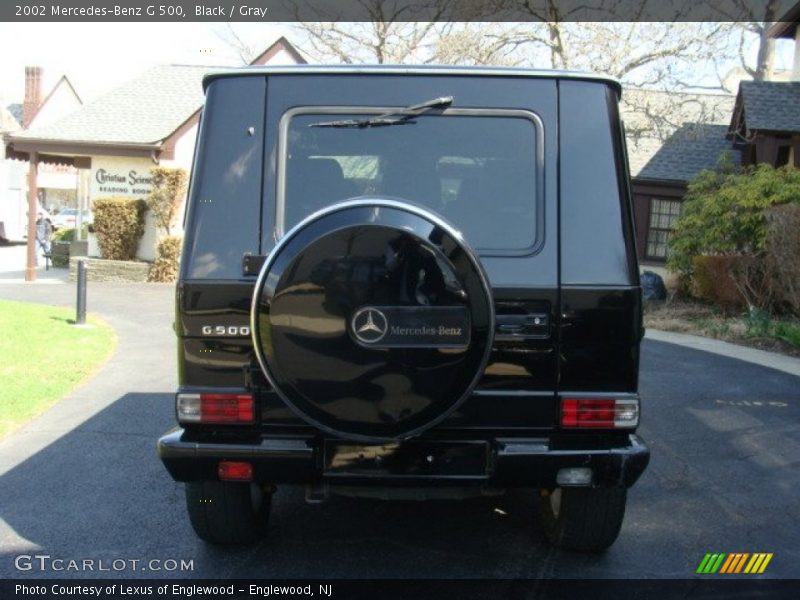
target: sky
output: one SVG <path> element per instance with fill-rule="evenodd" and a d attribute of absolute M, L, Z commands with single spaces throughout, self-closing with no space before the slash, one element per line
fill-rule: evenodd
<path fill-rule="evenodd" d="M 66 74 L 84 101 L 89 101 L 154 65 L 161 64 L 198 64 L 227 66 L 241 64 L 237 55 L 221 38 L 226 32 L 225 24 L 201 23 L 1 23 L 0 31 L 0 98 L 4 103 L 21 102 L 24 94 L 24 66 L 37 65 L 43 68 L 43 90 L 46 94 L 62 75 Z M 237 34 L 262 51 L 283 34 L 291 38 L 291 28 L 279 23 L 239 23 L 235 25 Z"/>

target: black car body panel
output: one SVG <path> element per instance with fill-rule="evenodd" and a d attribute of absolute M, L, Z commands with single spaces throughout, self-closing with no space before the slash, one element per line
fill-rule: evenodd
<path fill-rule="evenodd" d="M 517 487 L 555 487 L 557 471 L 571 467 L 591 468 L 596 474 L 596 484 L 631 487 L 648 464 L 649 452 L 643 441 L 636 435 L 585 440 L 583 444 L 568 439 L 560 440 L 547 437 L 469 438 L 422 438 L 400 444 L 360 445 L 335 439 L 318 439 L 303 436 L 239 438 L 213 441 L 178 429 L 159 439 L 159 451 L 169 472 L 178 481 L 215 480 L 219 460 L 245 460 L 253 462 L 255 481 L 324 485 L 426 486 L 439 485 L 512 488 Z"/>
<path fill-rule="evenodd" d="M 379 486 L 452 484 L 456 480 L 489 487 L 554 486 L 559 469 L 588 466 L 594 473 L 593 485 L 631 486 L 647 466 L 649 451 L 632 430 L 569 431 L 559 421 L 562 398 L 613 395 L 637 398 L 642 309 L 633 241 L 628 174 L 617 108 L 619 85 L 594 76 L 507 70 L 278 68 L 227 73 L 206 78 L 206 101 L 193 171 L 176 305 L 180 393 L 195 394 L 225 390 L 254 394 L 257 420 L 252 424 L 223 426 L 189 422 L 159 440 L 159 454 L 173 477 L 180 481 L 216 480 L 219 460 L 251 460 L 254 482 L 313 484 L 334 481 L 349 485 Z M 257 278 L 242 268 L 246 257 L 268 257 L 293 223 L 279 223 L 286 190 L 281 188 L 281 157 L 291 143 L 287 131 L 295 108 L 334 119 L 331 109 L 379 113 L 442 96 L 454 96 L 453 106 L 417 122 L 477 111 L 518 111 L 535 115 L 538 147 L 534 165 L 538 190 L 530 196 L 536 204 L 536 241 L 526 252 L 478 251 L 489 282 L 495 311 L 494 338 L 486 366 L 467 398 L 435 425 L 405 441 L 368 443 L 338 438 L 308 422 L 291 409 L 272 388 L 255 355 L 251 327 L 251 305 Z"/>

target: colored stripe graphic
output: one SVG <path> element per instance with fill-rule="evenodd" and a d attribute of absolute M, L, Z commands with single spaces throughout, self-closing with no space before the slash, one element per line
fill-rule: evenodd
<path fill-rule="evenodd" d="M 764 572 L 767 566 L 771 560 L 773 556 L 773 553 L 767 553 L 764 560 L 760 566 L 759 570 L 758 571 L 759 574 Z"/>
<path fill-rule="evenodd" d="M 716 573 L 726 556 L 726 553 L 707 553 L 698 568 L 696 572 L 704 574 L 711 574 Z"/>
<path fill-rule="evenodd" d="M 696 573 L 705 573 L 705 570 L 708 563 L 710 559 L 711 555 L 710 553 L 706 553 L 703 559 L 698 567 L 696 571 Z"/>
<path fill-rule="evenodd" d="M 734 558 L 727 570 L 721 572 L 730 574 L 739 572 L 742 564 L 749 554 L 735 553 Z"/>
<path fill-rule="evenodd" d="M 707 565 L 710 561 L 710 559 L 712 555 L 710 553 L 706 553 L 703 559 L 698 567 L 696 571 L 696 573 L 705 573 Z"/>
<path fill-rule="evenodd" d="M 763 560 L 764 555 L 760 553 L 754 553 L 751 558 L 745 569 L 744 573 L 755 573 L 757 568 Z"/>
<path fill-rule="evenodd" d="M 737 564 L 734 572 L 736 573 L 740 573 L 748 557 L 750 556 L 749 553 L 743 553 L 741 558 Z"/>
<path fill-rule="evenodd" d="M 740 573 L 751 574 L 762 574 L 773 557 L 773 553 L 706 553 L 695 573 L 702 574 L 736 574 Z"/>
<path fill-rule="evenodd" d="M 737 560 L 740 555 L 735 553 L 730 553 L 720 569 L 720 573 L 727 573 L 731 572 L 732 567 L 735 565 Z"/>

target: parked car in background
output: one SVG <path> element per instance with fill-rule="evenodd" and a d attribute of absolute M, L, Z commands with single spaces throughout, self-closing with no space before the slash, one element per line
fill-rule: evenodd
<path fill-rule="evenodd" d="M 75 208 L 64 208 L 52 218 L 54 229 L 67 228 L 75 228 L 77 225 L 78 210 Z M 83 223 L 88 224 L 93 222 L 93 216 L 91 211 L 83 211 Z"/>

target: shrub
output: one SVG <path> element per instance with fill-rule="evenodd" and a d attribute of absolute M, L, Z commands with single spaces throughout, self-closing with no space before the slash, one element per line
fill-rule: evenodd
<path fill-rule="evenodd" d="M 746 335 L 750 337 L 769 337 L 772 326 L 772 318 L 769 312 L 761 309 L 755 309 L 747 315 L 745 319 Z"/>
<path fill-rule="evenodd" d="M 60 228 L 54 232 L 52 237 L 52 241 L 75 241 L 77 229 L 75 228 Z M 89 224 L 83 224 L 83 230 L 84 234 L 83 237 L 85 240 L 87 233 L 91 231 Z"/>
<path fill-rule="evenodd" d="M 745 304 L 736 284 L 733 273 L 742 257 L 714 256 L 695 256 L 692 262 L 692 274 L 690 291 L 693 296 L 718 305 L 727 312 L 740 308 Z"/>
<path fill-rule="evenodd" d="M 53 233 L 51 241 L 54 244 L 58 242 L 72 242 L 75 238 L 76 228 L 61 228 Z M 61 268 L 69 266 L 69 260 L 67 256 L 59 255 L 52 255 L 51 262 L 53 266 Z"/>
<path fill-rule="evenodd" d="M 52 241 L 75 241 L 76 228 L 61 228 L 54 232 L 52 237 Z"/>
<path fill-rule="evenodd" d="M 767 211 L 766 261 L 776 302 L 780 308 L 784 308 L 800 317 L 800 204 L 792 204 L 773 208 Z"/>
<path fill-rule="evenodd" d="M 766 227 L 765 209 L 779 204 L 800 203 L 800 170 L 789 167 L 775 168 L 763 164 L 738 173 L 727 168 L 701 172 L 689 185 L 688 193 L 679 218 L 670 239 L 669 269 L 690 276 L 694 267 L 693 258 L 699 255 L 754 255 L 765 247 Z"/>
<path fill-rule="evenodd" d="M 147 205 L 152 212 L 157 225 L 169 236 L 171 232 L 171 228 L 175 225 L 178 209 L 187 191 L 188 177 L 185 170 L 178 168 L 155 167 L 150 170 L 152 181 L 152 189 L 147 199 Z"/>
<path fill-rule="evenodd" d="M 773 334 L 775 337 L 795 346 L 800 348 L 800 326 L 797 322 L 785 321 L 779 321 L 774 323 Z"/>
<path fill-rule="evenodd" d="M 95 200 L 93 204 L 94 218 L 94 228 L 101 251 L 104 258 L 115 260 L 131 260 L 135 259 L 139 241 L 144 232 L 144 217 L 147 207 L 144 201 L 127 198 L 107 198 Z"/>
<path fill-rule="evenodd" d="M 767 311 L 772 307 L 774 297 L 770 273 L 763 252 L 752 256 L 694 256 L 690 292 L 692 296 L 714 303 L 727 313 L 731 313 L 736 309 L 746 308 L 749 312 L 758 311 Z"/>
<path fill-rule="evenodd" d="M 170 236 L 164 238 L 159 241 L 156 252 L 156 259 L 150 270 L 148 277 L 148 281 L 155 282 L 172 282 L 176 281 L 179 267 L 182 237 L 178 236 Z"/>

